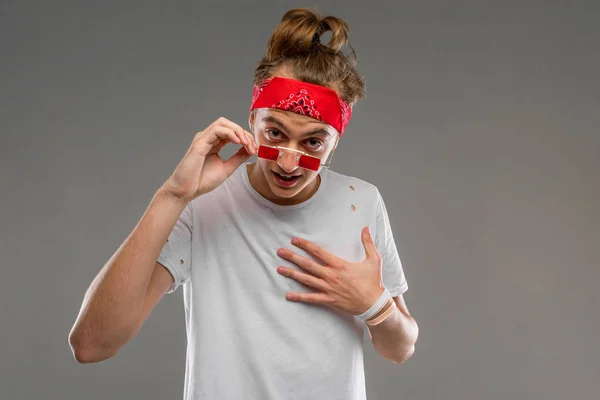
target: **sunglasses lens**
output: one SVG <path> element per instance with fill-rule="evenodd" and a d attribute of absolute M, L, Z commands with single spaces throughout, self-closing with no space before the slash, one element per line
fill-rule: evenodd
<path fill-rule="evenodd" d="M 270 160 L 275 161 L 278 159 L 279 151 L 278 149 L 269 147 L 262 145 L 260 145 L 258 151 L 257 157 Z"/>
<path fill-rule="evenodd" d="M 320 165 L 320 159 L 315 157 L 304 155 L 302 155 L 299 160 L 298 165 L 303 168 L 311 170 L 316 171 L 319 169 Z"/>

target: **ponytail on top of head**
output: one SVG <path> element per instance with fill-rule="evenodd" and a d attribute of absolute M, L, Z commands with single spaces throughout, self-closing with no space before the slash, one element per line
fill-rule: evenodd
<path fill-rule="evenodd" d="M 352 105 L 365 96 L 364 89 L 364 83 L 356 70 L 356 54 L 349 42 L 349 27 L 346 21 L 333 16 L 329 16 L 322 18 L 319 14 L 307 9 L 298 8 L 287 11 L 269 39 L 264 57 L 260 61 L 255 71 L 254 84 L 258 85 L 264 80 L 274 76 L 279 75 L 331 88 L 336 91 L 343 100 Z M 322 43 L 321 38 L 326 32 L 331 32 L 331 36 L 327 43 Z M 349 54 L 345 55 L 343 51 L 346 47 L 350 49 Z"/>

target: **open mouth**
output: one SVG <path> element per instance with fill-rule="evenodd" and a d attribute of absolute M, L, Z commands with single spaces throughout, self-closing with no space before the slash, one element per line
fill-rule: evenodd
<path fill-rule="evenodd" d="M 295 176 L 288 176 L 279 174 L 273 171 L 274 177 L 277 183 L 282 186 L 288 187 L 292 186 L 298 181 L 300 177 L 299 175 Z"/>

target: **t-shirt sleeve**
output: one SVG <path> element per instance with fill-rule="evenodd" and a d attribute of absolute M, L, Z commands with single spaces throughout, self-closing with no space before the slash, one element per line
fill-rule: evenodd
<path fill-rule="evenodd" d="M 192 202 L 190 202 L 181 214 L 169 235 L 168 240 L 163 247 L 157 261 L 165 267 L 170 272 L 175 281 L 166 293 L 172 293 L 181 285 L 185 283 L 190 279 L 191 271 L 191 263 L 192 213 Z"/>
<path fill-rule="evenodd" d="M 379 191 L 377 191 L 377 199 L 374 240 L 376 247 L 382 258 L 382 277 L 384 286 L 390 293 L 394 297 L 407 292 L 408 286 L 394 239 L 390 223 L 384 201 Z"/>

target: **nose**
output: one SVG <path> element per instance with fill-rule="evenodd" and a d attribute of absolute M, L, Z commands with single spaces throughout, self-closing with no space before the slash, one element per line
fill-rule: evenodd
<path fill-rule="evenodd" d="M 290 173 L 296 170 L 298 167 L 295 154 L 287 151 L 281 151 L 277 163 L 286 173 Z"/>

